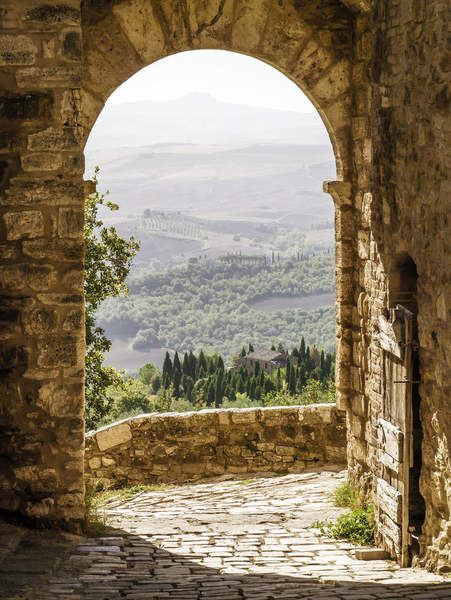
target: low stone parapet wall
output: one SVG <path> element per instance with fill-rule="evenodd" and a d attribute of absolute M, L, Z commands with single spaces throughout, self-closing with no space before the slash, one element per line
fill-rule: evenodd
<path fill-rule="evenodd" d="M 156 413 L 130 418 L 89 433 L 86 437 L 85 472 L 87 484 L 100 482 L 107 486 L 130 486 L 138 484 L 179 483 L 226 474 L 241 474 L 261 472 L 281 472 L 298 471 L 326 464 L 346 464 L 346 429 L 345 414 L 330 404 L 297 407 L 284 407 L 245 409 L 223 409 L 184 413 Z"/>

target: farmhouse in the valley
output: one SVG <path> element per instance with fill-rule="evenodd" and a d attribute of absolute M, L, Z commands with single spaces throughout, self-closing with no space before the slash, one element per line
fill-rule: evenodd
<path fill-rule="evenodd" d="M 234 366 L 238 367 L 242 364 L 247 370 L 251 374 L 255 373 L 256 364 L 259 363 L 261 369 L 265 372 L 270 375 L 279 368 L 285 368 L 287 363 L 288 354 L 281 352 L 268 349 L 260 349 L 239 358 Z"/>

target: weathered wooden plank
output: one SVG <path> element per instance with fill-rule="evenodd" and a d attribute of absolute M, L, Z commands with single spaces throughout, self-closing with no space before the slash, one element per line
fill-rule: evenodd
<path fill-rule="evenodd" d="M 393 458 L 393 457 L 386 453 L 381 449 L 379 449 L 379 460 L 383 465 L 391 470 L 398 475 L 401 473 L 401 468 L 403 463 L 401 463 Z"/>
<path fill-rule="evenodd" d="M 380 510 L 390 517 L 391 520 L 396 524 L 400 525 L 402 516 L 402 494 L 391 486 L 385 481 L 382 479 L 377 479 L 377 500 Z"/>
<path fill-rule="evenodd" d="M 383 315 L 379 315 L 378 319 L 379 333 L 379 342 L 381 347 L 401 360 L 403 356 L 403 349 L 400 344 L 402 336 L 400 329 L 400 323 L 396 321 L 392 322 L 386 319 Z M 393 311 L 391 316 L 394 316 Z"/>
<path fill-rule="evenodd" d="M 398 463 L 402 463 L 403 459 L 403 447 L 404 435 L 400 428 L 381 418 L 378 421 L 378 437 L 379 447 L 382 452 L 390 456 Z"/>
<path fill-rule="evenodd" d="M 389 337 L 384 332 L 380 331 L 378 337 L 381 348 L 391 354 L 400 359 L 402 358 L 402 349 L 400 345 Z"/>
<path fill-rule="evenodd" d="M 384 540 L 384 546 L 398 558 L 400 557 L 401 551 L 401 530 L 400 526 L 394 523 L 386 514 L 382 513 L 377 524 L 377 528 L 379 532 Z"/>
<path fill-rule="evenodd" d="M 390 338 L 395 342 L 399 341 L 394 329 L 393 326 L 392 322 L 386 319 L 383 315 L 379 315 L 378 320 L 379 331 L 383 333 Z"/>

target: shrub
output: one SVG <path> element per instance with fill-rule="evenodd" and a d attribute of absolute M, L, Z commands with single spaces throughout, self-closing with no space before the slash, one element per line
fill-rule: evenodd
<path fill-rule="evenodd" d="M 331 522 L 317 521 L 312 524 L 312 527 L 319 528 L 321 532 L 338 539 L 347 539 L 356 544 L 369 545 L 374 544 L 374 511 L 373 506 L 369 505 L 362 508 L 359 508 L 343 515 L 339 516 L 335 523 Z"/>
<path fill-rule="evenodd" d="M 340 516 L 330 529 L 331 534 L 336 538 L 344 538 L 358 544 L 374 544 L 374 518 L 372 505 L 364 508 L 357 509 L 351 512 Z"/>

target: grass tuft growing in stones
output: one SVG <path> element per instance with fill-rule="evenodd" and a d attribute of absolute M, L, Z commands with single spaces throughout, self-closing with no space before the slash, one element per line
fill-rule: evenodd
<path fill-rule="evenodd" d="M 109 527 L 108 517 L 106 513 L 102 508 L 116 501 L 120 503 L 144 492 L 161 491 L 167 490 L 175 487 L 169 484 L 149 485 L 137 485 L 126 488 L 112 489 L 103 489 L 102 483 L 98 482 L 97 483 L 86 487 L 85 495 L 86 517 L 86 530 L 89 535 L 96 536 L 103 534 Z"/>
<path fill-rule="evenodd" d="M 101 512 L 100 507 L 101 503 L 99 490 L 97 485 L 87 485 L 85 491 L 85 499 L 86 515 L 85 524 L 86 534 L 96 537 L 104 533 L 108 528 L 107 517 L 105 511 Z"/>
<path fill-rule="evenodd" d="M 346 539 L 356 544 L 367 545 L 372 545 L 374 542 L 374 510 L 372 505 L 368 505 L 363 502 L 361 496 L 357 490 L 351 486 L 348 482 L 344 482 L 335 488 L 330 496 L 333 501 L 335 506 L 345 508 L 350 508 L 351 512 L 339 516 L 335 522 L 315 521 L 311 526 L 319 529 L 322 533 L 338 539 Z"/>
<path fill-rule="evenodd" d="M 347 482 L 343 482 L 342 484 L 338 485 L 332 493 L 331 498 L 337 507 L 349 508 L 352 510 L 362 509 L 363 505 L 359 492 L 354 488 Z"/>

